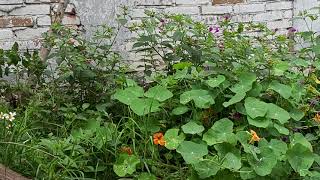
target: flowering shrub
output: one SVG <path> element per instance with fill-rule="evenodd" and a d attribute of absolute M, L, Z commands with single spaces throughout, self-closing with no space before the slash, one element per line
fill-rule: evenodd
<path fill-rule="evenodd" d="M 19 114 L 14 121 L 11 134 L 0 140 L 0 162 L 5 164 L 27 176 L 45 179 L 116 179 L 120 177 L 139 179 L 313 179 L 319 179 L 319 125 L 320 121 L 319 102 L 320 69 L 319 36 L 315 31 L 302 32 L 292 28 L 284 35 L 277 35 L 277 30 L 269 30 L 264 25 L 249 23 L 232 23 L 229 17 L 225 17 L 215 26 L 209 26 L 182 15 L 169 15 L 146 12 L 149 17 L 128 29 L 139 34 L 133 49 L 138 53 L 144 53 L 145 69 L 143 78 L 124 75 L 124 69 L 118 66 L 119 55 L 111 50 L 112 44 L 105 46 L 88 42 L 60 26 L 54 28 L 55 35 L 46 38 L 48 45 L 58 49 L 52 56 L 58 59 L 58 68 L 50 73 L 59 73 L 33 89 L 26 102 L 18 103 L 18 107 L 0 104 L 0 110 L 5 111 L 13 109 Z M 15 117 L 14 113 L 0 114 L 0 120 L 10 123 Z M 107 28 L 98 35 L 110 40 L 113 36 L 112 29 Z M 301 18 L 316 20 L 317 15 L 302 13 Z M 161 70 L 157 67 L 159 61 L 165 65 Z M 300 47 L 300 43 L 309 45 Z"/>

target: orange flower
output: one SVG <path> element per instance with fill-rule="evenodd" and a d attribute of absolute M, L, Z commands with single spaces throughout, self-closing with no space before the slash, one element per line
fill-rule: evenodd
<path fill-rule="evenodd" d="M 320 123 L 320 113 L 317 113 L 313 119 L 315 121 L 318 123 Z"/>
<path fill-rule="evenodd" d="M 250 129 L 251 137 L 252 135 L 250 142 L 248 143 L 259 142 L 260 140 L 260 138 L 255 131 L 251 130 Z"/>
<path fill-rule="evenodd" d="M 153 143 L 156 145 L 164 146 L 166 142 L 164 138 L 164 137 L 163 133 L 159 132 L 160 133 L 155 133 L 153 136 Z"/>
<path fill-rule="evenodd" d="M 122 147 L 121 150 L 121 152 L 126 153 L 129 155 L 132 155 L 133 153 L 132 149 L 129 147 Z"/>

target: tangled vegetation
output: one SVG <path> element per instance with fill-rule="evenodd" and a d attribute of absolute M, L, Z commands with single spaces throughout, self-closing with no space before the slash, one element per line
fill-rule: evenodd
<path fill-rule="evenodd" d="M 170 15 L 147 12 L 148 18 L 143 19 L 141 23 L 130 25 L 129 29 L 138 34 L 133 47 L 135 52 L 143 55 L 144 70 L 142 77 L 129 72 L 120 55 L 113 48 L 117 31 L 126 23 L 124 18 L 119 19 L 119 28 L 102 27 L 90 41 L 83 39 L 71 30 L 56 24 L 52 27 L 53 33 L 45 37 L 45 44 L 55 49 L 44 63 L 36 52 L 27 52 L 21 54 L 17 45 L 7 51 L 0 50 L 0 76 L 4 77 L 0 84 L 0 134 L 0 162 L 28 177 L 39 179 L 117 179 L 123 177 L 141 180 L 166 179 L 298 179 L 320 179 L 319 133 L 320 117 L 319 107 L 320 91 L 320 35 L 311 30 L 304 32 L 291 28 L 286 35 L 278 35 L 277 30 L 267 29 L 263 24 L 243 23 L 233 23 L 228 16 L 222 18 L 216 26 L 208 26 L 183 15 Z M 308 20 L 316 20 L 319 15 L 304 13 L 299 17 Z M 158 64 L 164 64 L 160 69 Z"/>

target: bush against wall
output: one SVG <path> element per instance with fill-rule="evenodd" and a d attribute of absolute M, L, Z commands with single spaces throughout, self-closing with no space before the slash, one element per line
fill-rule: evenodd
<path fill-rule="evenodd" d="M 138 34 L 134 47 L 135 52 L 144 54 L 143 61 L 145 65 L 142 77 L 130 74 L 119 59 L 120 55 L 112 49 L 117 30 L 105 27 L 95 35 L 93 42 L 88 42 L 60 25 L 53 25 L 53 34 L 46 36 L 46 43 L 57 50 L 48 57 L 57 59 L 57 68 L 53 70 L 48 69 L 45 62 L 32 64 L 39 61 L 37 53 L 20 54 L 16 45 L 9 51 L 1 51 L 0 64 L 4 74 L 13 73 L 20 80 L 15 84 L 1 83 L 0 128 L 2 135 L 0 143 L 0 162 L 29 177 L 49 179 L 115 179 L 123 177 L 138 179 L 319 179 L 319 163 L 318 130 L 320 121 L 319 106 L 319 52 L 320 43 L 318 33 L 310 31 L 304 32 L 291 28 L 286 35 L 276 35 L 276 30 L 270 30 L 263 25 L 252 23 L 232 23 L 228 15 L 221 19 L 218 24 L 210 26 L 194 21 L 189 16 L 161 14 L 146 11 L 147 17 L 141 23 L 130 26 L 130 30 Z M 317 14 L 302 13 L 300 18 L 313 20 L 318 18 Z M 293 48 L 303 42 L 310 45 L 302 48 Z M 119 24 L 125 24 L 126 17 L 119 17 Z M 160 60 L 164 66 L 160 71 L 156 66 Z M 260 32 L 254 37 L 250 32 Z"/>

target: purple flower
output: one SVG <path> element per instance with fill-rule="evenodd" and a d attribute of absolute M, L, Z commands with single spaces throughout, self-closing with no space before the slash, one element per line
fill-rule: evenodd
<path fill-rule="evenodd" d="M 163 23 L 166 21 L 163 19 L 161 19 L 160 22 Z"/>
<path fill-rule="evenodd" d="M 224 20 L 227 21 L 231 19 L 231 17 L 228 13 L 227 15 L 224 15 Z"/>
<path fill-rule="evenodd" d="M 215 33 L 218 33 L 220 31 L 219 27 L 215 27 Z"/>
<path fill-rule="evenodd" d="M 297 29 L 296 29 L 292 27 L 288 29 L 288 32 L 292 33 L 297 32 Z"/>
<path fill-rule="evenodd" d="M 275 32 L 279 31 L 279 28 L 275 28 L 274 31 Z"/>
<path fill-rule="evenodd" d="M 209 27 L 209 32 L 216 33 L 218 33 L 220 30 L 220 28 L 218 27 Z"/>

